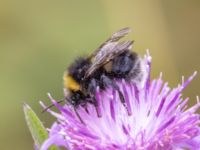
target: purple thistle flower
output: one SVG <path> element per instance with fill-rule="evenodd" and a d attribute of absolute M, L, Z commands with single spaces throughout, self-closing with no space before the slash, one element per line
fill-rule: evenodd
<path fill-rule="evenodd" d="M 150 81 L 150 74 L 151 58 L 148 52 L 143 61 L 145 62 L 146 68 L 145 68 L 148 73 L 143 86 L 133 83 L 128 83 L 123 80 L 117 81 L 117 83 L 125 98 L 126 104 L 126 108 L 121 102 L 117 92 L 113 88 L 108 88 L 102 92 L 98 87 L 96 90 L 96 98 L 98 103 L 98 107 L 96 110 L 93 104 L 87 104 L 87 108 L 79 106 L 76 110 L 70 105 L 66 105 L 62 106 L 59 104 L 49 95 L 49 97 L 53 104 L 59 109 L 60 113 L 57 113 L 49 109 L 48 111 L 57 118 L 57 122 L 54 123 L 49 131 L 49 138 L 42 146 L 41 150 L 46 150 L 49 146 L 53 144 L 64 147 L 71 150 L 112 150 L 116 149 L 125 150 L 161 150 L 182 149 L 186 148 L 195 150 L 200 149 L 200 129 L 199 125 L 200 121 L 199 116 L 196 112 L 200 105 L 199 101 L 197 96 L 197 104 L 188 109 L 187 105 L 189 98 L 183 99 L 181 93 L 183 90 L 194 77 L 196 72 L 180 85 L 174 89 L 170 89 L 167 83 L 162 82 L 162 73 L 158 79 Z M 44 108 L 46 107 L 42 102 L 41 104 Z M 97 109 L 100 117 L 97 116 Z"/>

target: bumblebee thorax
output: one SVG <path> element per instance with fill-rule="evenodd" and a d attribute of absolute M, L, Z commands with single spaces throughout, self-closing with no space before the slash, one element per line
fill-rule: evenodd
<path fill-rule="evenodd" d="M 64 87 L 70 90 L 75 91 L 79 91 L 80 89 L 80 84 L 77 82 L 75 80 L 71 75 L 67 74 L 65 74 L 63 78 L 64 78 Z"/>

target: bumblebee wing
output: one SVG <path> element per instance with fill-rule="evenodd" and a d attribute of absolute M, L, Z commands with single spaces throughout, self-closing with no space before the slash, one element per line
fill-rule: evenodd
<path fill-rule="evenodd" d="M 94 60 L 92 61 L 94 61 L 90 67 L 87 71 L 85 75 L 85 78 L 89 77 L 91 74 L 101 67 L 109 62 L 117 56 L 124 52 L 125 51 L 130 50 L 132 46 L 133 41 L 125 41 L 121 42 L 110 42 L 103 46 L 99 51 L 94 58 Z"/>
<path fill-rule="evenodd" d="M 116 42 L 121 39 L 121 38 L 125 36 L 131 31 L 130 28 L 126 27 L 127 28 L 124 28 L 116 32 L 102 44 L 87 58 L 92 59 L 90 58 L 95 57 L 99 51 L 101 51 L 103 47 L 111 43 Z"/>

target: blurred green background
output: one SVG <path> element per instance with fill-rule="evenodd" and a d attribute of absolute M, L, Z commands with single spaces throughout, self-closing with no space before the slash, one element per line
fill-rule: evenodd
<path fill-rule="evenodd" d="M 199 59 L 200 51 L 200 0 L 170 0 L 166 1 L 162 0 L 153 0 L 149 1 L 145 0 L 95 0 L 73 0 L 75 1 L 67 0 L 0 0 L 0 7 L 0 101 L 0 149 L 5 150 L 22 150 L 33 149 L 33 142 L 25 123 L 22 108 L 23 102 L 29 103 L 48 127 L 53 118 L 48 114 L 41 114 L 41 108 L 37 102 L 42 99 L 45 103 L 49 104 L 46 93 L 49 92 L 57 99 L 63 98 L 62 79 L 63 73 L 67 65 L 80 54 L 84 55 L 89 53 L 107 38 L 112 33 L 123 27 L 131 27 L 133 32 L 128 37 L 135 40 L 134 46 L 134 50 L 143 55 L 148 47 L 153 58 L 152 77 L 157 77 L 162 70 L 165 80 L 168 81 L 170 86 L 176 86 L 181 80 L 181 75 L 189 76 L 196 70 L 200 72 L 200 63 Z M 199 74 L 184 92 L 184 97 L 189 96 L 191 99 L 191 104 L 196 102 L 195 96 L 199 94 L 200 82 Z"/>

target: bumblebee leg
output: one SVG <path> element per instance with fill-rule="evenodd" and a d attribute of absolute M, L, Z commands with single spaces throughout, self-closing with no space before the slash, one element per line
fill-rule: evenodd
<path fill-rule="evenodd" d="M 123 95 L 118 86 L 114 83 L 112 79 L 111 79 L 107 76 L 106 75 L 102 75 L 101 78 L 101 82 L 99 83 L 103 84 L 101 86 L 103 89 L 110 86 L 112 87 L 118 92 L 120 100 L 124 106 L 126 106 L 125 101 L 125 99 Z"/>
<path fill-rule="evenodd" d="M 76 115 L 82 124 L 86 124 L 85 123 L 83 120 L 75 107 L 73 107 L 74 109 L 74 111 Z"/>
<path fill-rule="evenodd" d="M 123 93 L 122 93 L 117 85 L 117 84 L 114 83 L 112 79 L 111 79 L 105 75 L 102 75 L 101 78 L 102 88 L 105 88 L 111 86 L 118 92 L 119 96 L 121 102 L 125 108 L 129 116 L 129 114 L 130 114 L 128 110 L 127 106 Z"/>
<path fill-rule="evenodd" d="M 97 114 L 98 117 L 101 117 L 101 113 L 99 112 L 97 98 L 96 100 L 95 95 L 98 85 L 99 87 L 99 82 L 94 78 L 93 77 L 88 85 L 88 92 L 90 96 L 91 100 L 92 98 L 92 103 L 95 107 Z"/>
<path fill-rule="evenodd" d="M 95 91 L 96 93 L 96 88 L 99 86 L 98 81 L 94 78 L 92 78 L 88 85 L 88 91 L 89 95 L 94 96 Z"/>

